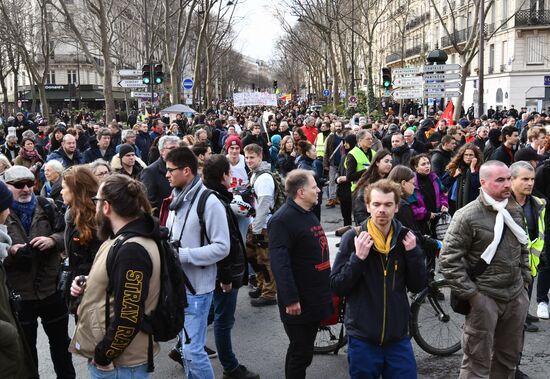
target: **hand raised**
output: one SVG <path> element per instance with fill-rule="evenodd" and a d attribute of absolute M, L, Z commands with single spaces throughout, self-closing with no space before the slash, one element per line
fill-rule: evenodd
<path fill-rule="evenodd" d="M 359 235 L 355 237 L 354 241 L 355 249 L 355 253 L 359 259 L 364 260 L 368 257 L 371 248 L 374 242 L 372 238 L 368 232 L 362 231 Z"/>

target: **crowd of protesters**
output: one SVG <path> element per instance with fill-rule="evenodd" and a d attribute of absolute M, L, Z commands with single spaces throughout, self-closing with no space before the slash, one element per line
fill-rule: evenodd
<path fill-rule="evenodd" d="M 278 304 L 290 342 L 285 371 L 288 377 L 300 377 L 311 362 L 310 342 L 319 322 L 289 285 L 288 266 L 303 252 L 287 248 L 309 231 L 320 241 L 324 236 L 320 222 L 323 208 L 340 207 L 344 227 L 355 226 L 344 237 L 335 272 L 318 274 L 324 296 L 330 303 L 329 288 L 351 299 L 346 320 L 350 341 L 350 376 L 361 377 L 367 372 L 359 354 L 380 358 L 373 348 L 373 334 L 354 312 L 362 310 L 356 296 L 370 296 L 362 285 L 355 289 L 350 281 L 372 261 L 374 249 L 387 267 L 394 253 L 411 257 L 395 263 L 394 275 L 398 275 L 397 264 L 417 270 L 418 277 L 403 277 L 398 291 L 419 291 L 436 268 L 436 258 L 440 250 L 447 254 L 447 242 L 436 232 L 446 213 L 461 220 L 477 200 L 494 197 L 489 185 L 495 180 L 484 167 L 497 167 L 506 181 L 530 172 L 527 187 L 510 191 L 525 219 L 526 240 L 513 234 L 529 247 L 529 272 L 538 278 L 536 293 L 538 307 L 536 316 L 520 312 L 525 330 L 536 333 L 538 318 L 548 319 L 548 294 L 550 287 L 550 264 L 542 246 L 550 235 L 545 229 L 545 199 L 550 198 L 550 116 L 523 109 L 494 112 L 480 118 L 467 117 L 452 121 L 441 117 L 441 112 L 430 117 L 414 114 L 399 117 L 390 112 L 380 120 L 356 114 L 346 119 L 331 113 L 309 111 L 306 104 L 290 102 L 279 107 L 234 107 L 229 101 L 203 114 L 131 118 L 127 125 L 81 117 L 74 126 L 61 119 L 54 124 L 17 115 L 6 121 L 0 134 L 0 175 L 3 182 L 0 212 L 9 209 L 11 213 L 0 218 L 8 229 L 0 229 L 0 249 L 8 285 L 21 297 L 19 356 L 13 361 L 14 370 L 24 370 L 19 364 L 27 353 L 38 368 L 36 345 L 37 318 L 41 318 L 48 338 L 55 370 L 58 378 L 75 378 L 69 347 L 68 314 L 75 314 L 81 300 L 70 295 L 73 278 L 90 273 L 94 259 L 106 237 L 98 230 L 95 199 L 110 177 L 122 175 L 131 183 L 141 183 L 148 200 L 147 207 L 162 223 L 178 231 L 182 243 L 189 243 L 187 217 L 197 194 L 209 187 L 221 195 L 218 203 L 206 203 L 207 243 L 200 241 L 179 254 L 182 266 L 200 291 L 188 298 L 204 313 L 187 315 L 194 338 L 192 345 L 176 346 L 169 356 L 186 366 L 188 377 L 208 378 L 213 374 L 207 357 L 216 353 L 205 347 L 208 308 L 214 303 L 216 344 L 226 378 L 255 378 L 259 376 L 238 362 L 231 349 L 230 330 L 233 324 L 238 286 L 250 281 L 251 306 L 262 307 Z M 239 240 L 243 245 L 243 260 L 248 268 L 236 279 L 220 281 L 220 263 Z M 226 205 L 234 214 L 234 225 L 215 227 L 211 212 L 221 211 Z M 409 358 L 395 364 L 406 378 L 415 367 L 409 344 L 396 346 Z M 382 345 L 399 342 L 409 334 L 402 330 L 378 341 Z M 293 326 L 302 312 L 306 312 L 308 337 Z M 287 201 L 278 213 L 279 187 L 287 180 Z M 319 317 L 325 317 L 331 305 L 315 305 Z M 379 201 L 390 201 L 390 217 L 385 217 Z M 466 352 L 462 369 L 467 371 L 469 361 L 480 358 Z M 390 324 L 406 330 L 405 317 Z M 99 370 L 108 366 L 113 360 L 95 362 Z M 396 312 L 405 313 L 409 303 L 396 305 Z M 316 252 L 321 262 L 327 262 L 324 248 Z M 288 245 L 269 233 L 274 227 Z M 240 236 L 231 243 L 227 233 L 234 231 Z M 210 282 L 194 272 L 204 273 L 209 269 Z M 296 224 L 304 212 L 312 212 L 303 218 L 306 224 Z M 446 257 L 446 269 L 457 263 Z M 302 239 L 304 249 L 315 244 Z M 526 293 L 531 294 L 530 281 L 526 279 Z M 65 283 L 60 284 L 63 273 L 69 273 Z M 504 216 L 508 229 L 513 218 Z M 368 375 L 387 375 L 383 370 Z M 223 296 L 231 292 L 231 301 Z"/>

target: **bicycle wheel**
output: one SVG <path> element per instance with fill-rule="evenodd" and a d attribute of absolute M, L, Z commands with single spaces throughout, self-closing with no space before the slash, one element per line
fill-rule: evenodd
<path fill-rule="evenodd" d="M 326 354 L 333 353 L 337 354 L 338 350 L 347 344 L 347 336 L 345 335 L 343 323 L 338 323 L 334 325 L 323 325 L 319 326 L 316 338 L 314 342 L 314 354 Z"/>
<path fill-rule="evenodd" d="M 415 300 L 411 308 L 412 313 L 411 330 L 413 337 L 419 346 L 425 351 L 433 355 L 442 356 L 449 356 L 461 349 L 461 343 L 462 331 L 464 323 L 464 316 L 453 311 L 450 305 L 450 286 L 443 281 L 432 283 L 433 288 L 428 289 Z"/>

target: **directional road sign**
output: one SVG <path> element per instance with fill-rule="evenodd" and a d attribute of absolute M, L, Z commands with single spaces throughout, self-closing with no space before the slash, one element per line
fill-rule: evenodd
<path fill-rule="evenodd" d="M 447 73 L 445 74 L 427 74 L 423 75 L 423 77 L 425 81 L 432 80 L 448 80 L 457 79 L 461 78 L 461 74 L 457 73 Z"/>
<path fill-rule="evenodd" d="M 392 69 L 392 72 L 391 70 L 393 76 L 397 76 L 412 75 L 417 74 L 422 72 L 422 67 L 416 66 L 414 67 L 400 68 Z"/>
<path fill-rule="evenodd" d="M 131 97 L 138 98 L 149 98 L 151 97 L 151 93 L 149 92 L 144 92 L 132 91 L 131 93 Z M 154 93 L 154 98 L 158 97 L 158 93 Z"/>
<path fill-rule="evenodd" d="M 460 91 L 452 90 L 453 89 L 448 90 L 440 89 L 429 89 L 424 91 L 425 96 L 428 97 L 438 98 L 445 97 L 456 97 L 460 95 L 461 93 Z"/>
<path fill-rule="evenodd" d="M 445 97 L 447 98 L 454 97 L 459 97 L 462 93 L 458 91 L 449 91 L 445 92 Z"/>
<path fill-rule="evenodd" d="M 347 95 L 346 91 L 340 91 L 340 98 L 345 99 Z"/>
<path fill-rule="evenodd" d="M 193 79 L 189 78 L 185 78 L 184 80 L 183 78 L 182 85 L 183 89 L 192 89 L 194 84 Z"/>
<path fill-rule="evenodd" d="M 442 71 L 457 70 L 461 68 L 462 67 L 458 64 L 441 64 L 437 65 L 427 65 L 423 67 L 423 72 L 431 72 Z"/>
<path fill-rule="evenodd" d="M 143 73 L 139 70 L 129 69 L 121 69 L 123 70 L 119 70 L 119 75 L 122 76 L 139 76 Z"/>
<path fill-rule="evenodd" d="M 396 99 L 407 99 L 422 98 L 423 96 L 423 92 L 421 88 L 417 88 L 419 89 L 397 89 L 393 91 L 392 96 Z"/>
<path fill-rule="evenodd" d="M 545 75 L 544 78 L 544 86 L 550 86 L 550 75 Z"/>
<path fill-rule="evenodd" d="M 413 87 L 417 86 L 422 85 L 424 80 L 423 80 L 422 76 L 415 76 L 411 77 L 407 77 L 397 78 L 393 81 L 394 86 L 401 87 L 406 87 L 410 86 Z"/>
<path fill-rule="evenodd" d="M 120 87 L 127 88 L 145 88 L 148 86 L 145 84 L 143 84 L 142 80 L 138 79 L 136 80 L 122 80 L 118 82 L 118 84 Z"/>
<path fill-rule="evenodd" d="M 460 82 L 427 82 L 423 85 L 425 89 L 438 89 L 453 88 L 459 89 L 461 86 Z"/>
<path fill-rule="evenodd" d="M 327 97 L 330 96 L 331 92 L 329 89 L 324 89 L 323 92 L 323 96 Z"/>

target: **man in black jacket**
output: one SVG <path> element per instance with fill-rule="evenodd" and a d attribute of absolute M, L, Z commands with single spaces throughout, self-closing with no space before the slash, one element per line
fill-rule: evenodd
<path fill-rule="evenodd" d="M 432 171 L 434 172 L 441 178 L 445 172 L 446 167 L 449 163 L 453 155 L 455 144 L 454 139 L 449 135 L 445 135 L 442 139 L 440 145 L 433 151 L 431 159 Z"/>
<path fill-rule="evenodd" d="M 390 378 L 416 378 L 416 364 L 408 330 L 410 312 L 407 297 L 407 291 L 418 292 L 426 286 L 426 270 L 421 250 L 417 246 L 414 234 L 393 217 L 397 213 L 400 196 L 400 188 L 395 184 L 385 178 L 370 185 L 365 192 L 365 202 L 371 217 L 360 227 L 349 230 L 342 238 L 339 252 L 334 263 L 331 275 L 331 288 L 337 295 L 346 296 L 346 306 L 345 323 L 348 336 L 348 357 L 350 376 L 354 378 Z"/>
<path fill-rule="evenodd" d="M 490 160 L 497 160 L 502 162 L 509 166 L 514 162 L 514 154 L 517 150 L 517 146 L 519 142 L 519 132 L 515 127 L 511 126 L 506 126 L 501 129 L 502 135 L 502 145 L 495 150 L 491 155 Z"/>
<path fill-rule="evenodd" d="M 285 364 L 285 378 L 305 378 L 306 369 L 311 363 L 313 355 L 313 346 L 320 321 L 332 314 L 332 304 L 329 280 L 330 268 L 329 249 L 325 233 L 317 218 L 311 210 L 316 205 L 319 189 L 311 172 L 305 170 L 297 169 L 290 172 L 286 177 L 285 188 L 288 196 L 287 201 L 269 222 L 268 226 L 271 266 L 278 288 L 278 301 L 281 319 L 290 342 L 287 352 Z"/>

